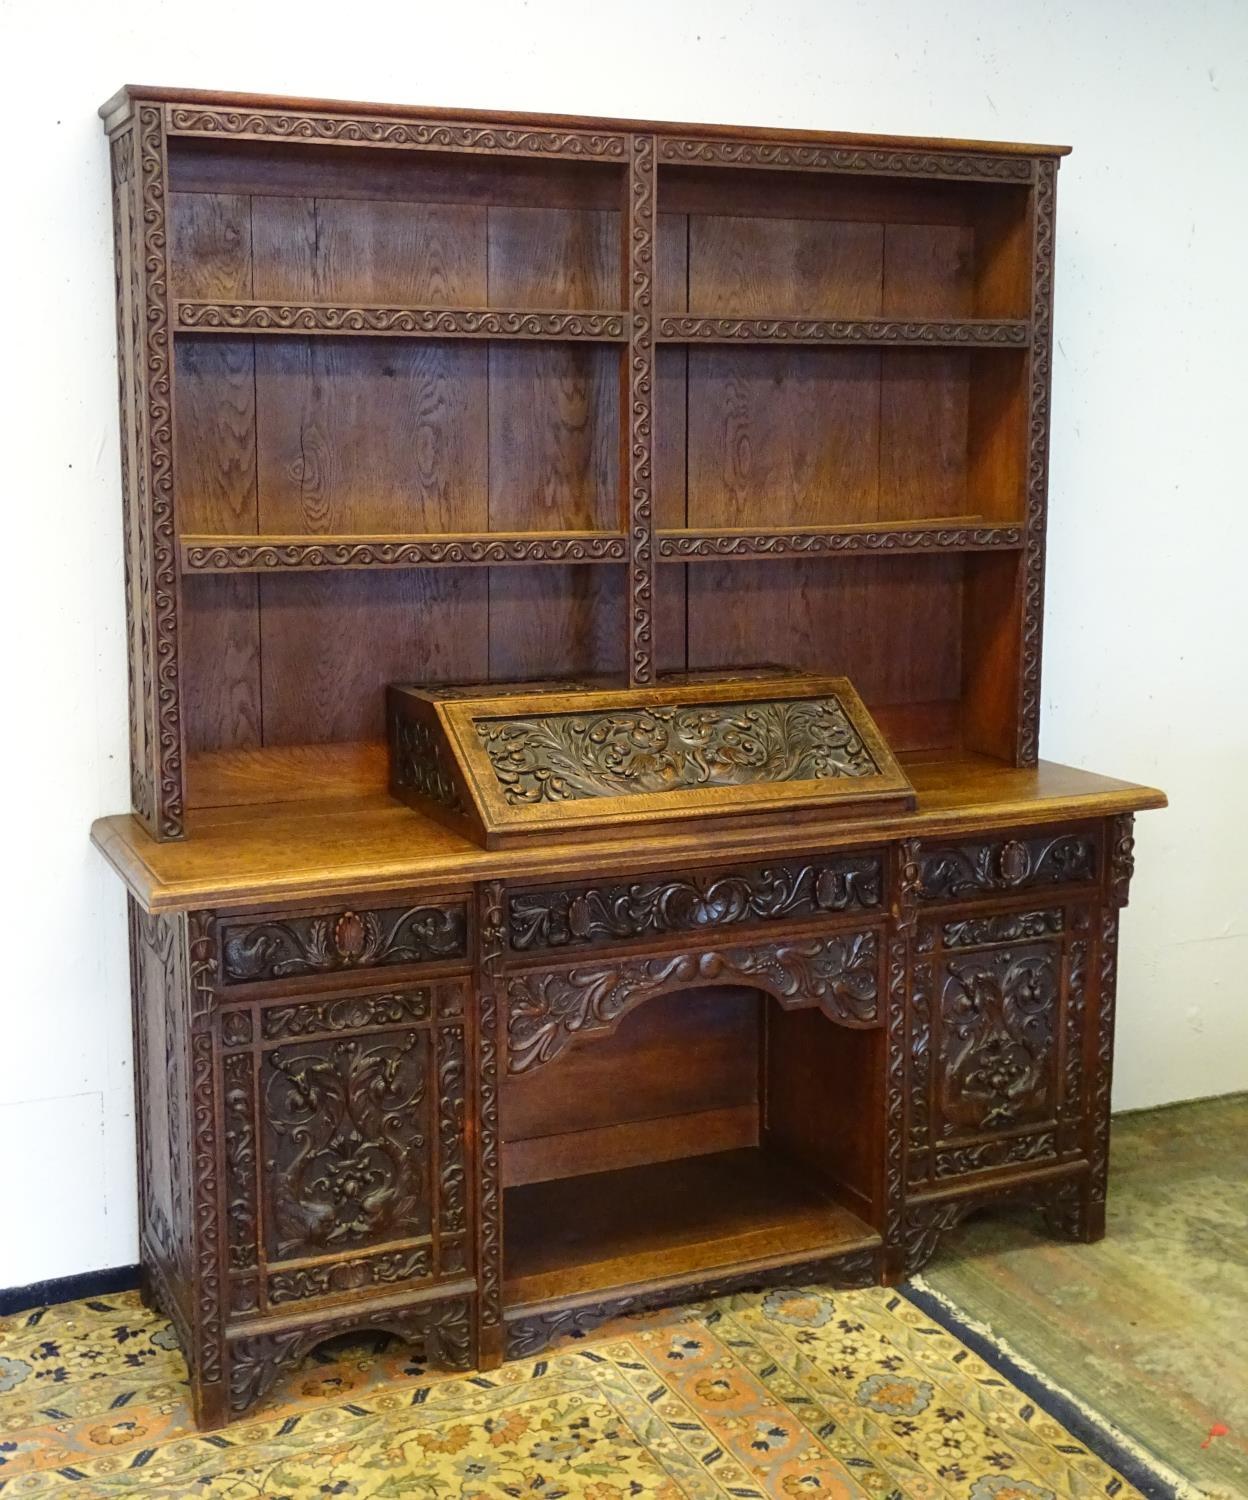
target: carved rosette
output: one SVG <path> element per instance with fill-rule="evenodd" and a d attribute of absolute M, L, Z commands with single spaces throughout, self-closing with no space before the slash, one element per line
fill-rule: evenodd
<path fill-rule="evenodd" d="M 1058 165 L 1052 159 L 1036 162 L 1033 222 L 1032 342 L 1029 357 L 1028 462 L 1026 484 L 1026 539 L 1023 570 L 1023 620 L 1018 715 L 1018 758 L 1021 765 L 1034 766 L 1038 757 L 1049 442 L 1056 174 Z"/>
<path fill-rule="evenodd" d="M 551 970 L 528 970 L 512 975 L 507 983 L 508 1071 L 516 1075 L 553 1059 L 574 1039 L 595 1032 L 612 1030 L 624 1015 L 644 1001 L 674 990 L 719 983 L 752 985 L 768 992 L 786 1008 L 820 1007 L 829 1018 L 847 1026 L 875 1026 L 878 1017 L 879 939 L 874 930 L 828 937 L 797 938 L 719 950 L 652 957 L 621 958 Z"/>
<path fill-rule="evenodd" d="M 655 137 L 639 133 L 630 137 L 628 179 L 628 222 L 626 238 L 626 277 L 629 302 L 627 461 L 628 524 L 630 541 L 629 570 L 629 683 L 634 686 L 654 682 L 653 625 L 652 411 L 654 366 L 653 297 L 655 209 Z"/>

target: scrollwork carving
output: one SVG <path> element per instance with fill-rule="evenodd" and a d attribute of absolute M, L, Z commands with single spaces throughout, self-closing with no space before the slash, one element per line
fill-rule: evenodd
<path fill-rule="evenodd" d="M 169 128 L 172 135 L 227 135 L 237 138 L 275 139 L 324 144 L 366 145 L 406 149 L 619 161 L 624 159 L 626 137 L 612 132 L 532 129 L 448 121 L 428 121 L 370 116 L 361 117 L 317 112 L 294 113 L 278 110 L 232 110 L 173 105 L 169 110 Z"/>
<path fill-rule="evenodd" d="M 483 1353 L 494 1359 L 501 1352 L 502 1302 L 502 1192 L 499 1135 L 499 992 L 506 941 L 506 920 L 502 882 L 493 881 L 480 888 L 478 919 L 479 966 L 477 1079 L 478 1155 L 477 1239 L 480 1325 L 485 1335 Z"/>
<path fill-rule="evenodd" d="M 1019 690 L 1019 764 L 1026 766 L 1036 765 L 1038 752 L 1049 441 L 1056 162 L 1044 159 L 1036 163 L 1033 221 L 1032 336 L 1029 360 L 1028 454 L 1026 488 L 1026 542 L 1023 561 L 1023 612 Z"/>
<path fill-rule="evenodd" d="M 1097 874 L 1097 843 L 1093 837 L 1073 832 L 1000 842 L 981 841 L 933 850 L 925 854 L 921 862 L 921 899 L 928 901 L 951 901 L 983 893 L 997 893 L 1037 886 L 1094 882 Z"/>
<path fill-rule="evenodd" d="M 467 1178 L 465 1154 L 466 1114 L 466 1050 L 464 1026 L 456 1024 L 442 1027 L 437 1031 L 438 1105 L 438 1218 L 439 1236 L 463 1234 L 467 1227 Z"/>
<path fill-rule="evenodd" d="M 414 989 L 380 994 L 351 995 L 329 1000 L 265 1007 L 261 1013 L 261 1026 L 264 1037 L 271 1040 L 345 1031 L 354 1031 L 381 1026 L 422 1023 L 430 1018 L 431 997 L 428 989 Z"/>
<path fill-rule="evenodd" d="M 305 305 L 285 303 L 230 303 L 182 301 L 177 303 L 177 323 L 182 330 L 200 332 L 236 332 L 241 331 L 420 336 L 439 338 L 548 339 L 563 341 L 621 341 L 624 337 L 624 315 L 610 312 L 550 312 L 409 307 Z"/>
<path fill-rule="evenodd" d="M 786 318 L 721 318 L 715 317 L 662 317 L 659 325 L 660 339 L 670 342 L 760 342 L 801 344 L 1025 347 L 1029 340 L 1030 326 L 1024 321 L 968 319 L 891 321 L 863 319 L 839 320 Z"/>
<path fill-rule="evenodd" d="M 1128 813 L 1117 816 L 1112 820 L 1110 842 L 1109 887 L 1110 899 L 1116 907 L 1123 908 L 1128 904 L 1130 886 L 1135 867 L 1134 852 L 1134 816 Z"/>
<path fill-rule="evenodd" d="M 1013 943 L 1060 934 L 1063 928 L 1063 915 L 1060 908 L 1052 910 L 997 914 L 967 918 L 944 924 L 942 931 L 944 945 L 949 948 L 971 947 L 999 943 Z"/>
<path fill-rule="evenodd" d="M 653 617 L 652 413 L 654 366 L 653 297 L 656 168 L 654 136 L 639 134 L 630 137 L 628 183 L 628 227 L 626 239 L 626 278 L 629 291 L 628 402 L 629 642 L 629 684 L 646 685 L 654 682 Z"/>
<path fill-rule="evenodd" d="M 842 173 L 861 173 L 1027 183 L 1033 178 L 1033 163 L 1025 157 L 964 152 L 939 152 L 858 147 L 843 147 L 816 143 L 665 137 L 660 142 L 660 158 L 667 163 L 778 169 L 784 168 Z"/>
<path fill-rule="evenodd" d="M 1102 1208 L 1106 1200 L 1111 1126 L 1111 1095 L 1115 1024 L 1119 917 L 1118 908 L 1110 905 L 1102 908 L 1099 944 L 1099 974 L 1096 1037 L 1096 1059 L 1090 1103 L 1090 1157 L 1091 1169 L 1089 1197 L 1092 1204 Z"/>
<path fill-rule="evenodd" d="M 329 1264 L 284 1269 L 271 1273 L 268 1278 L 268 1300 L 271 1306 L 307 1300 L 345 1295 L 379 1287 L 389 1287 L 399 1282 L 418 1282 L 428 1280 L 432 1273 L 431 1253 L 428 1244 L 385 1252 L 371 1257 L 357 1257 Z"/>
<path fill-rule="evenodd" d="M 724 557 L 751 556 L 772 557 L 889 552 L 920 553 L 950 551 L 1014 550 L 1022 545 L 1024 531 L 1017 526 L 935 527 L 922 525 L 899 529 L 846 531 L 810 531 L 742 533 L 738 532 L 688 532 L 659 534 L 657 546 L 660 560 L 713 560 Z"/>
<path fill-rule="evenodd" d="M 228 983 L 264 981 L 350 969 L 424 963 L 467 956 L 466 918 L 462 906 L 414 906 L 276 918 L 254 924 L 226 926 L 223 933 L 224 976 Z"/>
<path fill-rule="evenodd" d="M 764 700 L 741 703 L 657 706 L 551 714 L 541 718 L 481 718 L 474 725 L 506 801 L 517 805 L 669 792 L 676 789 L 876 776 L 880 770 L 836 696 L 829 695 L 817 698 Z"/>
<path fill-rule="evenodd" d="M 1057 1142 L 1053 1131 L 1042 1131 L 1001 1140 L 990 1140 L 956 1146 L 939 1147 L 934 1154 L 936 1179 L 944 1179 L 1011 1165 L 1040 1162 L 1057 1158 Z"/>
<path fill-rule="evenodd" d="M 264 542 L 216 542 L 205 537 L 183 542 L 182 565 L 188 573 L 212 573 L 333 570 L 359 568 L 396 568 L 485 564 L 493 565 L 624 561 L 627 547 L 622 537 L 604 534 L 574 537 L 554 535 L 522 538 L 496 537 L 428 539 L 407 541 L 291 540 Z"/>
<path fill-rule="evenodd" d="M 543 890 L 513 893 L 509 900 L 509 937 L 513 951 L 561 947 L 639 937 L 643 935 L 716 928 L 754 920 L 788 919 L 875 908 L 881 903 L 882 866 L 878 856 L 849 855 L 816 861 L 763 866 L 738 872 L 704 871 L 682 876 L 561 890 Z"/>
<path fill-rule="evenodd" d="M 919 904 L 923 894 L 923 882 L 921 868 L 922 845 L 918 839 L 904 839 L 897 845 L 894 914 L 897 927 L 904 933 L 912 933 L 917 923 Z"/>
<path fill-rule="evenodd" d="M 552 970 L 532 970 L 512 975 L 507 982 L 508 1072 L 522 1073 L 557 1056 L 574 1037 L 613 1028 L 627 1012 L 644 1001 L 670 990 L 716 983 L 752 985 L 765 990 L 787 1008 L 818 1006 L 832 1019 L 850 1026 L 876 1025 L 878 1011 L 879 939 L 871 931 L 824 937 L 797 938 L 770 943 L 656 957 L 622 958 Z"/>
<path fill-rule="evenodd" d="M 256 1132 L 254 1114 L 253 1056 L 247 1052 L 237 1052 L 224 1058 L 222 1064 L 223 1088 L 223 1134 L 226 1194 L 226 1217 L 229 1269 L 234 1272 L 252 1270 L 256 1266 L 258 1245 Z"/>

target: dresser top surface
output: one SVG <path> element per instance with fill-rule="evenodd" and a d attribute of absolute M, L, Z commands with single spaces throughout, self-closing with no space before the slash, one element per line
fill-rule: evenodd
<path fill-rule="evenodd" d="M 1164 794 L 1154 789 L 1043 761 L 1035 769 L 1017 769 L 982 757 L 962 756 L 955 759 L 910 758 L 905 765 L 919 799 L 914 812 L 796 824 L 780 817 L 756 829 L 701 829 L 693 840 L 687 830 L 639 835 L 635 832 L 575 842 L 562 839 L 490 852 L 381 793 L 206 808 L 189 816 L 189 837 L 179 842 L 156 843 L 130 814 L 101 818 L 93 825 L 92 839 L 140 902 L 150 910 L 218 906 L 254 906 L 354 892 L 421 887 L 451 891 L 485 879 L 549 879 L 592 871 L 655 869 L 680 864 L 858 846 L 906 837 L 931 837 L 1116 814 L 1166 806 Z"/>

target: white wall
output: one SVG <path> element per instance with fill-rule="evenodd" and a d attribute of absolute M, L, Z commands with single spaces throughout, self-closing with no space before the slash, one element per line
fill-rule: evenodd
<path fill-rule="evenodd" d="M 1248 634 L 1248 490 L 1240 467 L 1248 399 L 1245 284 L 1248 7 L 1240 1 L 864 0 L 631 0 L 630 8 L 517 0 L 469 3 L 275 4 L 0 0 L 5 232 L 0 236 L 7 333 L 0 355 L 5 531 L 5 914 L 0 979 L 0 1288 L 135 1259 L 128 1000 L 121 889 L 86 842 L 91 818 L 127 805 L 125 687 L 108 165 L 95 107 L 124 80 L 331 97 L 1074 143 L 1060 176 L 1051 527 L 1043 754 L 1167 788 L 1173 809 L 1139 819 L 1139 875 L 1124 926 L 1116 1104 L 1127 1107 L 1248 1087 L 1248 970 L 1245 639 Z"/>

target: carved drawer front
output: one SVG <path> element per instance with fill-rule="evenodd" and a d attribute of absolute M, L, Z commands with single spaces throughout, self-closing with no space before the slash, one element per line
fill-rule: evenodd
<path fill-rule="evenodd" d="M 470 1270 L 465 1128 L 467 1040 L 463 986 L 449 980 L 440 984 L 231 1007 L 221 1012 L 228 1259 L 231 1314 L 289 1313 L 305 1302 L 394 1293 L 402 1285 L 463 1276 Z"/>
<path fill-rule="evenodd" d="M 911 1183 L 939 1182 L 989 1170 L 1044 1165 L 1079 1154 L 1091 922 L 1087 906 L 1060 906 L 996 913 L 973 912 L 942 921 L 924 920 L 917 935 L 910 1012 L 911 1088 L 910 1092 L 909 1175 Z"/>
<path fill-rule="evenodd" d="M 1045 831 L 1004 838 L 970 840 L 947 846 L 922 847 L 919 862 L 919 898 L 926 903 L 953 903 L 984 896 L 1000 896 L 1018 892 L 1070 886 L 1093 886 L 1100 874 L 1100 833 L 1094 828 Z"/>
<path fill-rule="evenodd" d="M 464 902 L 452 901 L 338 909 L 331 912 L 225 919 L 221 925 L 222 978 L 225 985 L 267 982 L 377 968 L 464 961 L 468 952 L 467 912 Z"/>
<path fill-rule="evenodd" d="M 693 931 L 707 931 L 769 921 L 810 919 L 878 909 L 882 900 L 882 860 L 880 854 L 855 852 L 793 861 L 777 861 L 741 869 L 715 868 L 603 880 L 595 883 L 512 892 L 508 899 L 507 935 L 511 951 L 521 954 L 542 950 L 605 944 Z"/>

